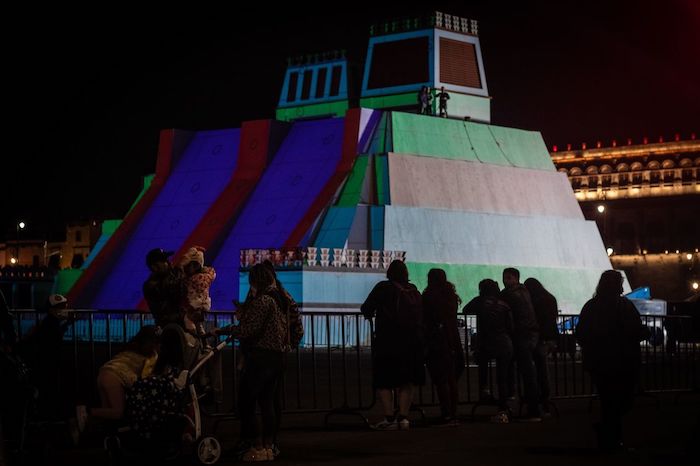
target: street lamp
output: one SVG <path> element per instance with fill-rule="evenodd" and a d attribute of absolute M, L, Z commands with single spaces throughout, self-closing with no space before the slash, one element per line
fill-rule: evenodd
<path fill-rule="evenodd" d="M 21 220 L 16 224 L 16 258 L 11 258 L 11 263 L 14 265 L 18 263 L 19 262 L 20 252 L 19 248 L 20 248 L 19 242 L 20 236 L 20 230 L 24 230 L 27 226 L 25 222 Z"/>
<path fill-rule="evenodd" d="M 597 209 L 598 213 L 602 215 L 602 236 L 604 241 L 607 241 L 606 228 L 606 209 L 605 205 L 601 204 L 596 207 L 598 208 Z"/>

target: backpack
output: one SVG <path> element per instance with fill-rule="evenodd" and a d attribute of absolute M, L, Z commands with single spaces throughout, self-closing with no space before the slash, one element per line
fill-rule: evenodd
<path fill-rule="evenodd" d="M 274 299 L 280 310 L 286 317 L 286 341 L 288 350 L 290 351 L 298 347 L 304 335 L 304 330 L 298 306 L 289 293 L 279 284 L 277 289 L 266 292 L 266 294 Z"/>
<path fill-rule="evenodd" d="M 402 331 L 413 332 L 422 331 L 422 324 L 423 320 L 422 311 L 422 296 L 415 287 L 411 286 L 405 287 L 397 283 L 392 281 L 396 294 L 395 320 Z"/>
<path fill-rule="evenodd" d="M 290 298 L 290 302 L 287 308 L 287 314 L 288 332 L 289 330 L 288 338 L 291 349 L 297 348 L 301 342 L 304 335 L 304 329 L 300 313 L 298 306 L 294 300 Z"/>

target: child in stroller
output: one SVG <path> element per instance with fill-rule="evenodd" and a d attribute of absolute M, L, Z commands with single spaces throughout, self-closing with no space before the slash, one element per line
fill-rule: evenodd
<path fill-rule="evenodd" d="M 126 417 L 129 425 L 105 440 L 105 447 L 111 455 L 118 458 L 133 448 L 121 449 L 121 439 L 127 440 L 140 455 L 146 455 L 153 459 L 160 460 L 177 457 L 193 445 L 194 458 L 201 464 L 215 464 L 221 458 L 222 447 L 216 437 L 204 435 L 196 378 L 199 371 L 228 344 L 230 338 L 222 341 L 212 348 L 203 350 L 197 338 L 186 332 L 179 325 L 171 324 L 164 328 L 161 335 L 159 356 L 151 376 L 137 381 L 126 394 Z"/>

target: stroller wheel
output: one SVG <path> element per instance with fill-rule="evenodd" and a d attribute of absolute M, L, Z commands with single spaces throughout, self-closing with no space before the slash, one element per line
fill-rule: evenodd
<path fill-rule="evenodd" d="M 197 442 L 195 448 L 196 459 L 198 464 L 205 465 L 212 465 L 217 463 L 221 457 L 222 451 L 221 445 L 215 437 L 209 436 L 203 436 Z"/>
<path fill-rule="evenodd" d="M 118 436 L 112 436 L 106 436 L 103 442 L 104 448 L 107 454 L 108 460 L 110 465 L 117 465 L 121 463 L 122 455 L 121 441 Z"/>

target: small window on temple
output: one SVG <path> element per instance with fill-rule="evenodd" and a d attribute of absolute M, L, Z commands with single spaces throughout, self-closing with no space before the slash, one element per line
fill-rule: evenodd
<path fill-rule="evenodd" d="M 340 88 L 342 72 L 342 66 L 334 66 L 332 70 L 331 83 L 330 96 L 336 96 L 340 93 Z"/>
<path fill-rule="evenodd" d="M 327 68 L 322 68 L 318 70 L 317 80 L 315 94 L 315 98 L 320 98 L 324 96 L 325 91 L 325 87 L 327 75 Z"/>
<path fill-rule="evenodd" d="M 310 96 L 311 88 L 311 84 L 313 72 L 312 70 L 306 70 L 304 73 L 303 80 L 301 98 L 301 100 L 308 100 Z"/>
<path fill-rule="evenodd" d="M 289 84 L 287 98 L 287 102 L 292 102 L 296 100 L 297 87 L 298 83 L 298 72 L 291 72 L 289 79 Z"/>

